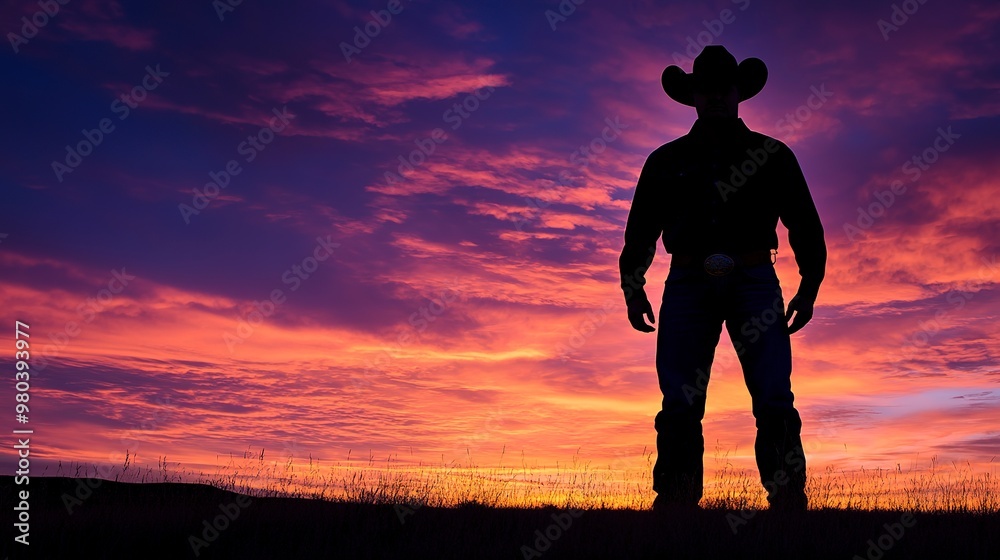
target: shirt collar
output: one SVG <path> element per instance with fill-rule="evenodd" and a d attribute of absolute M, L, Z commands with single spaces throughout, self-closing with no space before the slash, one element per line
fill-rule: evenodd
<path fill-rule="evenodd" d="M 742 119 L 737 117 L 730 119 L 708 119 L 698 118 L 688 133 L 695 138 L 703 138 L 711 134 L 716 131 L 725 135 L 740 135 L 751 132 Z"/>

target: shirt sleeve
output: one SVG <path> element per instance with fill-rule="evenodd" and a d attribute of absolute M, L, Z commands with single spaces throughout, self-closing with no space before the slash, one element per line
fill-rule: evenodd
<path fill-rule="evenodd" d="M 799 164 L 793 153 L 787 146 L 783 146 L 785 154 L 785 162 L 779 200 L 779 218 L 788 231 L 788 242 L 793 252 L 799 273 L 802 278 L 798 292 L 802 296 L 815 300 L 821 283 L 824 279 L 827 256 L 827 250 L 824 237 L 824 229 Z"/>
<path fill-rule="evenodd" d="M 656 245 L 663 231 L 662 217 L 663 213 L 661 202 L 663 185 L 657 181 L 659 164 L 655 151 L 647 159 L 639 176 L 627 220 L 624 236 L 624 245 L 619 260 L 619 271 L 622 290 L 627 304 L 633 301 L 648 301 L 644 289 L 646 271 L 651 264 L 656 252 Z"/>

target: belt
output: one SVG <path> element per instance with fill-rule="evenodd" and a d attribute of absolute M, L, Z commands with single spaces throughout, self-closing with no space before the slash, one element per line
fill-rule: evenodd
<path fill-rule="evenodd" d="M 736 266 L 750 266 L 773 262 L 771 250 L 758 250 L 745 253 L 731 255 L 722 253 L 704 254 L 698 255 L 682 253 L 672 254 L 671 267 L 696 267 L 703 268 L 707 273 L 717 276 L 725 275 L 732 271 Z"/>

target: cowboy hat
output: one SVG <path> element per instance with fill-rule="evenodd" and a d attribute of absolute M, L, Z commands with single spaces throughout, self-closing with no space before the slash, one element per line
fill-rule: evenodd
<path fill-rule="evenodd" d="M 763 61 L 758 58 L 748 58 L 737 64 L 736 58 L 721 45 L 708 45 L 694 60 L 692 72 L 687 73 L 676 65 L 669 65 L 663 72 L 661 78 L 662 87 L 668 96 L 679 103 L 694 107 L 693 90 L 734 85 L 737 85 L 741 102 L 753 97 L 762 90 L 767 79 L 767 68 Z"/>

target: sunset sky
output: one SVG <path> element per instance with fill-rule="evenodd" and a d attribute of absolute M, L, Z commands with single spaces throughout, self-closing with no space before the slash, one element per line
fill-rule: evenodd
<path fill-rule="evenodd" d="M 654 447 L 653 419 L 660 402 L 654 367 L 655 337 L 630 328 L 616 268 L 635 181 L 648 153 L 690 130 L 696 112 L 669 99 L 659 85 L 663 67 L 677 63 L 688 72 L 703 44 L 724 44 L 737 58 L 760 57 L 769 67 L 764 91 L 739 107 L 748 127 L 786 142 L 798 157 L 825 227 L 830 260 L 813 321 L 793 338 L 793 385 L 811 469 L 908 465 L 935 457 L 987 469 L 1000 449 L 1000 157 L 1000 7 L 994 2 L 763 2 L 555 1 L 245 2 L 71 2 L 44 18 L 36 1 L 2 1 L 4 134 L 0 140 L 0 303 L 8 330 L 5 363 L 14 363 L 13 321 L 30 324 L 32 454 L 38 464 L 120 462 L 126 449 L 154 468 L 160 455 L 195 470 L 252 447 L 280 456 L 344 461 L 348 455 L 411 462 L 496 464 L 504 447 L 512 462 L 549 466 L 577 455 L 598 465 L 643 468 L 642 449 Z M 723 333 L 709 387 L 705 431 L 708 469 L 717 444 L 737 466 L 752 468 L 754 427 L 749 398 L 728 334 Z M 799 284 L 793 257 L 781 227 L 777 270 L 787 299 Z M 646 292 L 657 310 L 670 259 L 660 244 Z M 2 394 L 14 429 L 11 367 Z M 7 475 L 14 469 L 9 451 L 0 460 Z"/>

